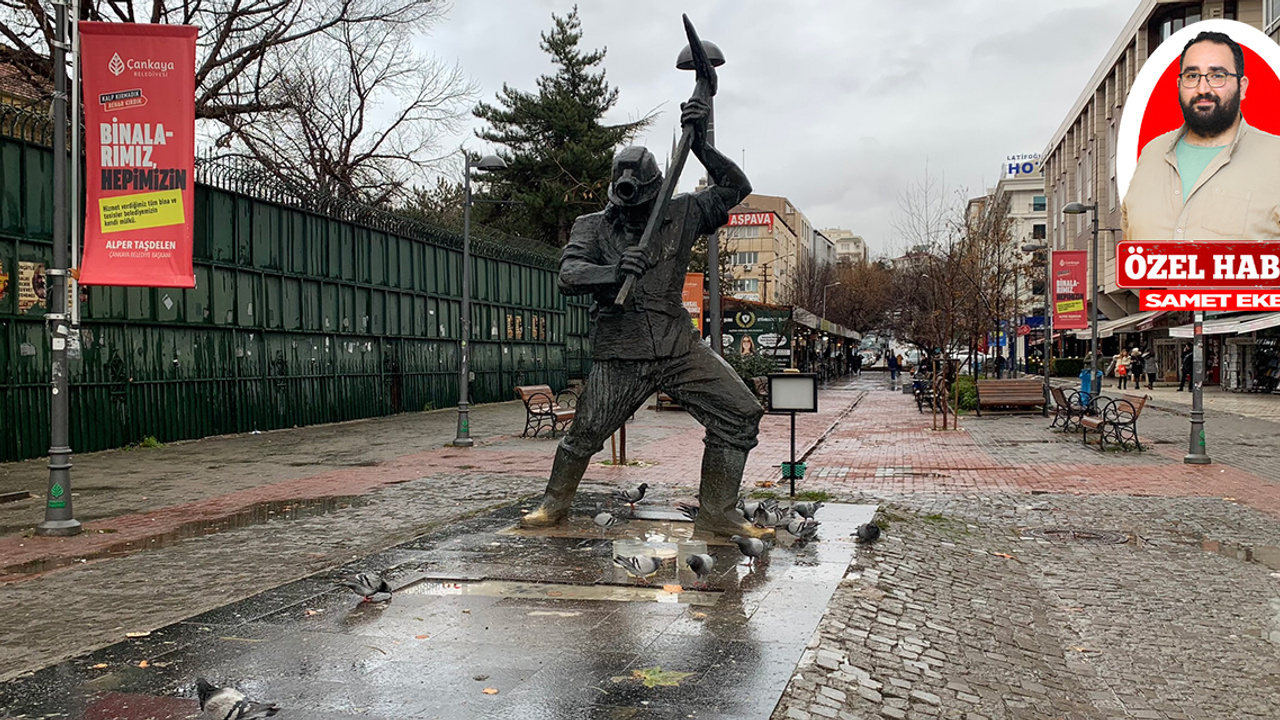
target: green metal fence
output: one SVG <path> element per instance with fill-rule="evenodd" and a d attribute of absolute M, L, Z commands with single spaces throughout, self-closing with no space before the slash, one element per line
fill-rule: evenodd
<path fill-rule="evenodd" d="M 80 357 L 71 361 L 71 441 L 76 453 L 123 446 L 150 436 L 165 441 L 338 421 L 452 406 L 458 397 L 461 237 L 455 232 L 421 225 L 364 208 L 249 189 L 216 170 L 202 173 L 214 183 L 196 184 L 195 289 L 91 287 L 81 293 Z M 0 122 L 0 221 L 0 321 L 0 461 L 43 456 L 48 450 L 50 355 L 43 319 L 42 272 L 52 256 L 52 153 L 37 132 L 13 132 Z M 547 383 L 558 389 L 589 370 L 586 304 L 560 295 L 555 284 L 555 252 L 483 236 L 473 243 L 472 398 L 475 403 L 511 399 L 514 385 Z"/>

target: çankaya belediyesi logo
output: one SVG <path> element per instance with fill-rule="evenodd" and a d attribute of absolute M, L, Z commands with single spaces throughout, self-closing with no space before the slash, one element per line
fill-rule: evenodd
<path fill-rule="evenodd" d="M 108 70 L 118 77 L 128 70 L 132 70 L 135 76 L 140 75 L 162 76 L 175 69 L 175 63 L 168 61 L 158 61 L 147 59 L 135 59 L 123 60 L 117 51 L 108 64 Z"/>

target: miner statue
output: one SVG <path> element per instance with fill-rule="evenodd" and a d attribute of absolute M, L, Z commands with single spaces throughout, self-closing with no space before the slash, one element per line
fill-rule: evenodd
<path fill-rule="evenodd" d="M 715 75 L 686 19 L 699 78 L 692 98 L 681 106 L 682 137 L 665 181 L 655 157 L 644 147 L 628 147 L 615 154 L 605 210 L 577 218 L 559 264 L 559 287 L 567 295 L 591 295 L 593 364 L 577 405 L 575 420 L 559 444 L 543 501 L 521 521 L 526 528 L 553 525 L 565 521 L 578 486 L 593 454 L 656 390 L 667 393 L 706 428 L 701 468 L 700 505 L 694 528 L 703 533 L 760 537 L 774 532 L 749 525 L 737 510 L 738 493 L 748 453 L 756 444 L 762 407 L 733 369 L 701 341 L 682 301 L 682 291 L 693 244 L 698 236 L 711 234 L 728 221 L 728 212 L 752 191 L 743 171 L 706 141 L 710 97 L 715 91 Z M 671 192 L 689 151 L 704 165 L 711 184 L 698 192 L 671 197 Z"/>

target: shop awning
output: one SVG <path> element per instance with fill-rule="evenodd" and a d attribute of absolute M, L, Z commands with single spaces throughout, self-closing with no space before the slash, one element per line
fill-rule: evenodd
<path fill-rule="evenodd" d="M 1098 323 L 1098 338 L 1106 338 L 1121 332 L 1132 332 L 1134 327 L 1143 322 L 1153 318 L 1162 311 L 1144 311 L 1113 320 Z"/>
<path fill-rule="evenodd" d="M 1155 311 L 1154 315 L 1142 321 L 1140 321 L 1136 327 L 1136 331 L 1141 332 L 1145 332 L 1154 329 L 1155 323 L 1170 311 L 1160 310 L 1162 311 Z"/>
<path fill-rule="evenodd" d="M 801 307 L 796 307 L 793 312 L 793 319 L 797 324 L 834 335 L 861 341 L 862 334 L 817 316 Z"/>
<path fill-rule="evenodd" d="M 1217 317 L 1206 320 L 1202 323 L 1202 333 L 1206 335 L 1237 334 L 1251 332 L 1271 327 L 1280 326 L 1280 312 L 1272 312 L 1226 317 Z M 1194 323 L 1179 326 L 1170 329 L 1170 337 L 1192 338 L 1194 334 Z"/>

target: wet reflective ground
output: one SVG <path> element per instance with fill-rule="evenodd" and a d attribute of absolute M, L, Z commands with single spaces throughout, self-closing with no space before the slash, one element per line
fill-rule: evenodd
<path fill-rule="evenodd" d="M 614 541 L 627 538 L 674 543 L 692 530 L 676 513 L 641 504 L 640 520 L 603 532 L 589 521 L 596 498 L 582 497 L 573 523 L 547 533 L 511 530 L 522 508 L 512 506 L 370 556 L 340 570 L 306 578 L 0 686 L 0 717 L 162 720 L 195 716 L 194 681 L 197 676 L 237 686 L 254 698 L 279 703 L 282 718 L 768 718 L 856 550 L 848 534 L 872 516 L 873 506 L 832 505 L 822 508 L 820 541 L 796 546 L 786 534 L 753 569 L 744 565 L 735 545 L 710 545 L 716 564 L 706 588 L 670 561 L 647 584 L 628 578 L 609 561 Z M 398 592 L 386 605 L 363 604 L 349 591 L 332 587 L 334 576 L 358 570 L 384 571 Z"/>

